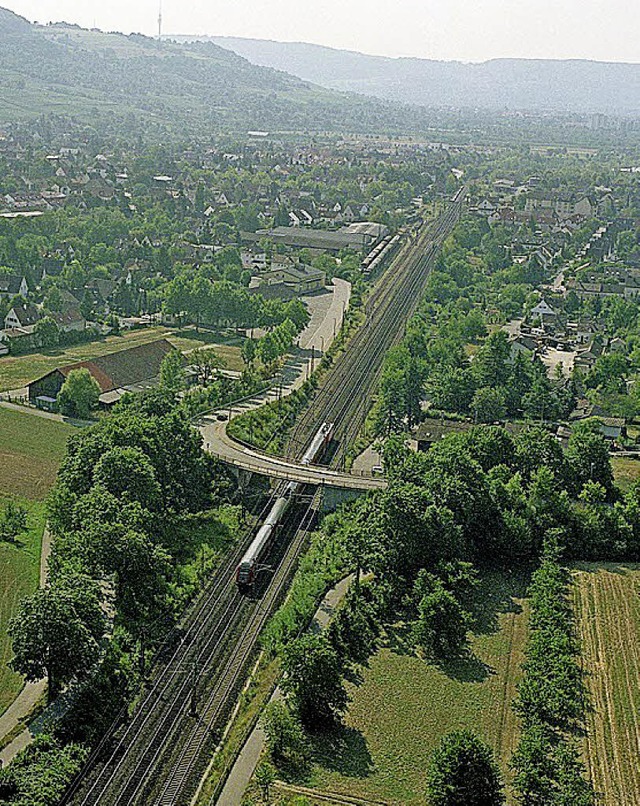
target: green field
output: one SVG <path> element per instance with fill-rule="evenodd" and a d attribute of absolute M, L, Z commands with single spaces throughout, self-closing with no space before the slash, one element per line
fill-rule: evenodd
<path fill-rule="evenodd" d="M 163 327 L 156 327 L 132 331 L 91 342 L 66 348 L 55 348 L 21 356 L 6 356 L 0 358 L 0 392 L 24 388 L 29 382 L 60 366 L 97 357 L 150 342 L 160 338 L 168 338 L 179 350 L 186 351 L 212 344 L 229 369 L 240 371 L 244 368 L 239 347 L 232 343 L 218 343 L 222 340 L 217 334 L 205 331 L 196 332 L 192 329 L 180 331 L 171 330 Z"/>
<path fill-rule="evenodd" d="M 640 460 L 630 457 L 611 456 L 611 463 L 615 481 L 622 490 L 626 490 L 636 481 L 640 478 Z"/>
<path fill-rule="evenodd" d="M 574 590 L 583 665 L 588 671 L 587 682 L 591 697 L 590 708 L 587 714 L 587 733 L 585 748 L 587 767 L 594 787 L 603 806 L 629 806 L 640 803 L 640 624 L 640 565 L 583 564 L 574 571 L 576 584 Z"/>
<path fill-rule="evenodd" d="M 64 454 L 67 440 L 77 429 L 70 425 L 36 415 L 27 410 L 21 411 L 0 407 L 0 491 L 4 494 L 32 500 L 43 500 L 53 485 L 58 466 Z"/>
<path fill-rule="evenodd" d="M 0 713 L 13 700 L 22 687 L 22 677 L 10 671 L 6 664 L 12 655 L 6 628 L 20 599 L 36 589 L 39 579 L 41 544 L 46 514 L 43 501 L 54 482 L 56 473 L 68 439 L 77 429 L 69 425 L 30 413 L 0 407 L 0 506 L 10 497 L 29 508 L 28 531 L 14 542 L 0 541 Z"/>
<path fill-rule="evenodd" d="M 364 671 L 362 685 L 351 689 L 352 701 L 342 729 L 327 740 L 325 736 L 317 742 L 317 761 L 308 784 L 322 791 L 388 803 L 424 803 L 425 776 L 431 752 L 442 736 L 449 731 L 466 727 L 473 729 L 494 748 L 504 773 L 508 773 L 508 763 L 517 741 L 517 722 L 511 708 L 527 638 L 526 579 L 517 575 L 493 573 L 484 574 L 478 595 L 477 615 L 468 658 L 439 667 L 419 659 L 405 646 L 400 634 L 390 635 L 386 645 L 375 654 Z"/>
<path fill-rule="evenodd" d="M 41 544 L 46 514 L 44 503 L 23 501 L 19 502 L 29 507 L 28 532 L 20 536 L 16 542 L 0 541 L 0 713 L 4 712 L 23 686 L 23 678 L 11 670 L 7 665 L 12 656 L 11 645 L 6 631 L 9 620 L 13 615 L 21 598 L 33 592 L 38 587 L 39 579 Z M 0 498 L 0 507 L 3 502 Z"/>

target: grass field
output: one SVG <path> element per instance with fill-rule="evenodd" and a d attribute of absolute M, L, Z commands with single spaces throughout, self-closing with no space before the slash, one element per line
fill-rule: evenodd
<path fill-rule="evenodd" d="M 160 327 L 131 331 L 118 336 L 109 336 L 103 339 L 66 348 L 55 348 L 22 356 L 6 356 L 0 358 L 0 392 L 23 388 L 29 382 L 60 366 L 97 357 L 120 350 L 141 345 L 160 338 L 168 338 L 179 350 L 186 351 L 199 347 L 212 344 L 229 369 L 241 371 L 244 365 L 240 353 L 240 348 L 231 339 L 229 343 L 222 343 L 218 334 L 205 331 L 197 332 L 193 329 L 178 331 Z"/>
<path fill-rule="evenodd" d="M 11 656 L 10 642 L 6 631 L 9 620 L 14 614 L 19 600 L 33 591 L 38 585 L 42 536 L 46 515 L 43 501 L 52 485 L 69 436 L 77 430 L 72 426 L 38 416 L 27 411 L 23 412 L 0 407 L 0 507 L 8 497 L 28 506 L 29 512 L 27 533 L 14 542 L 0 541 L 0 714 L 22 689 L 22 678 L 10 670 L 6 665 Z"/>
<path fill-rule="evenodd" d="M 640 478 L 640 461 L 631 457 L 627 457 L 611 456 L 611 463 L 615 481 L 622 490 L 626 490 L 636 481 Z"/>
<path fill-rule="evenodd" d="M 45 508 L 43 503 L 20 501 L 29 508 L 28 523 L 28 532 L 20 536 L 16 542 L 0 541 L 0 713 L 4 712 L 23 686 L 23 678 L 11 670 L 7 665 L 12 656 L 10 641 L 6 631 L 9 620 L 13 615 L 21 598 L 33 592 L 39 584 L 39 574 L 41 543 L 45 520 Z M 4 502 L 0 498 L 0 506 Z"/>
<path fill-rule="evenodd" d="M 78 430 L 69 424 L 43 418 L 28 411 L 22 412 L 0 407 L 0 494 L 35 500 L 43 500 L 54 483 L 59 463 L 64 454 L 67 439 Z"/>
<path fill-rule="evenodd" d="M 604 806 L 633 806 L 640 803 L 640 567 L 611 565 L 581 565 L 575 572 L 575 599 L 583 664 L 588 673 L 587 681 L 591 694 L 591 711 L 587 718 L 586 762 L 595 790 L 600 796 L 598 803 Z"/>
<path fill-rule="evenodd" d="M 484 576 L 477 596 L 479 604 L 468 658 L 437 667 L 419 659 L 404 646 L 397 634 L 372 658 L 361 685 L 351 689 L 352 699 L 343 730 L 318 742 L 318 756 L 309 784 L 324 791 L 390 803 L 424 803 L 425 774 L 432 750 L 444 734 L 452 730 L 468 727 L 474 730 L 494 748 L 504 773 L 517 741 L 517 723 L 511 707 L 527 637 L 526 578 L 490 572 Z"/>

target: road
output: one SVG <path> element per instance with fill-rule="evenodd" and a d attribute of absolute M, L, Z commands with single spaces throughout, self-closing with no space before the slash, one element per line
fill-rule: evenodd
<path fill-rule="evenodd" d="M 196 423 L 205 439 L 205 446 L 210 453 L 225 462 L 241 469 L 275 478 L 295 481 L 316 486 L 322 485 L 346 489 L 370 490 L 383 489 L 388 483 L 382 478 L 363 475 L 355 475 L 320 466 L 304 466 L 290 460 L 261 453 L 254 449 L 246 447 L 231 438 L 226 431 L 227 422 L 217 420 L 214 414 L 202 418 Z"/>

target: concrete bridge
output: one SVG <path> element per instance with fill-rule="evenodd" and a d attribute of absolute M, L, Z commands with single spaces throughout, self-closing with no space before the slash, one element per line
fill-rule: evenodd
<path fill-rule="evenodd" d="M 278 479 L 282 479 L 317 486 L 323 485 L 327 488 L 335 488 L 340 490 L 367 491 L 386 488 L 387 484 L 384 478 L 352 474 L 317 465 L 302 465 L 283 458 L 268 455 L 246 446 L 231 438 L 227 433 L 227 421 L 218 420 L 215 414 L 202 416 L 196 423 L 202 434 L 207 451 L 220 460 L 241 470 Z"/>

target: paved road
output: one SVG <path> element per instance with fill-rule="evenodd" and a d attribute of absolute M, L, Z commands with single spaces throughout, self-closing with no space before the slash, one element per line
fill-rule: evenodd
<path fill-rule="evenodd" d="M 304 466 L 279 457 L 270 456 L 244 446 L 231 438 L 226 432 L 227 422 L 217 420 L 215 415 L 208 415 L 200 419 L 197 424 L 203 435 L 206 449 L 213 455 L 225 462 L 244 470 L 275 478 L 296 481 L 317 486 L 323 485 L 345 489 L 372 490 L 385 488 L 387 484 L 385 479 L 354 475 L 319 466 Z"/>

